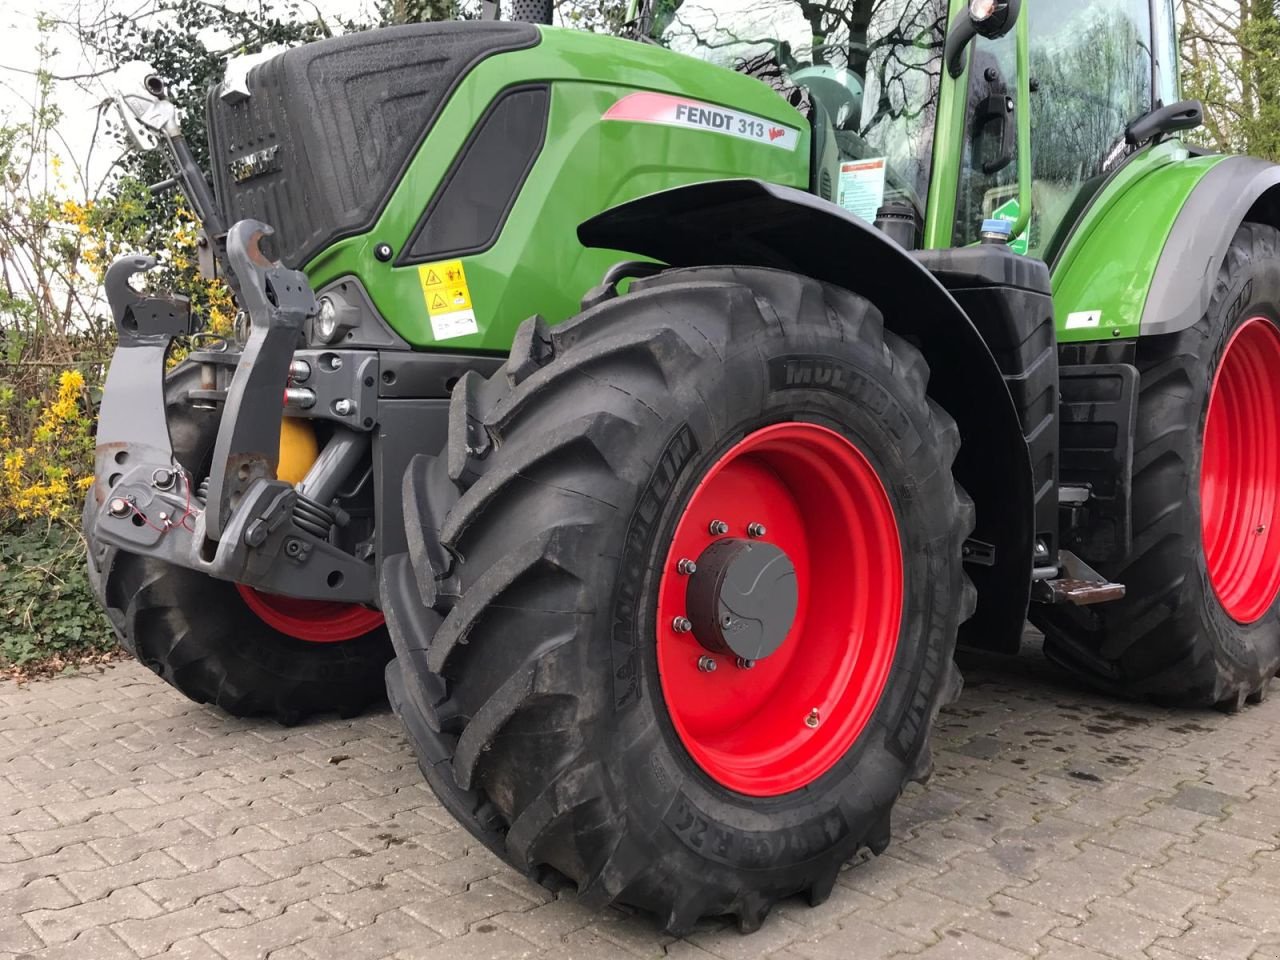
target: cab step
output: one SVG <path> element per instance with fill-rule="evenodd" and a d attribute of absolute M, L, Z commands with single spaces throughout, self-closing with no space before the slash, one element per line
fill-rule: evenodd
<path fill-rule="evenodd" d="M 1127 591 L 1125 585 L 1109 581 L 1077 556 L 1069 551 L 1064 550 L 1059 553 L 1058 577 L 1037 579 L 1033 585 L 1032 598 L 1036 602 L 1048 604 L 1071 604 L 1077 606 L 1088 606 L 1122 599 Z"/>

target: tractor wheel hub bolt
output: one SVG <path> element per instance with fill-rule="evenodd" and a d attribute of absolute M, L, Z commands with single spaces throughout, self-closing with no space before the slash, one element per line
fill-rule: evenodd
<path fill-rule="evenodd" d="M 729 527 L 728 523 L 722 520 L 712 520 L 709 525 L 709 533 L 714 536 L 721 536 L 729 532 Z"/>
<path fill-rule="evenodd" d="M 702 672 L 710 673 L 716 671 L 718 665 L 716 660 L 712 656 L 704 655 L 698 659 L 698 669 Z"/>
<path fill-rule="evenodd" d="M 685 617 L 681 616 L 674 618 L 672 625 L 673 630 L 677 633 L 688 633 L 692 631 L 693 625 L 691 621 Z"/>
<path fill-rule="evenodd" d="M 697 569 L 696 563 L 692 560 L 685 558 L 680 560 L 677 565 L 677 572 L 682 575 L 688 576 L 694 574 Z"/>
<path fill-rule="evenodd" d="M 748 524 L 747 531 L 749 537 L 758 539 L 764 537 L 767 531 L 765 525 L 757 522 Z"/>
<path fill-rule="evenodd" d="M 736 666 L 740 669 L 748 670 L 753 669 L 756 665 L 754 660 L 747 659 L 739 656 L 736 660 Z"/>

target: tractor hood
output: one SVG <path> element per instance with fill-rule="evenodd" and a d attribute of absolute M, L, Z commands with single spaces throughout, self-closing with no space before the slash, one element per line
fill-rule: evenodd
<path fill-rule="evenodd" d="M 343 36 L 284 51 L 252 67 L 245 76 L 211 89 L 206 104 L 215 197 L 229 224 L 249 217 L 274 226 L 278 257 L 288 266 L 299 268 L 336 240 L 369 230 L 457 83 L 480 61 L 494 54 L 537 45 L 538 29 L 528 24 L 448 22 L 397 27 Z"/>

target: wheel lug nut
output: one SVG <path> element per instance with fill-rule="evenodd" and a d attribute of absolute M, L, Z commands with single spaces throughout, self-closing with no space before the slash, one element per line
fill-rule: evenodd
<path fill-rule="evenodd" d="M 806 726 L 812 729 L 816 729 L 821 724 L 821 718 L 819 710 L 815 707 L 810 712 L 806 718 L 805 721 Z"/>
<path fill-rule="evenodd" d="M 766 528 L 762 523 L 754 522 L 748 525 L 747 530 L 748 536 L 752 538 L 763 538 L 766 534 Z"/>
<path fill-rule="evenodd" d="M 714 520 L 710 522 L 708 530 L 712 536 L 720 536 L 729 533 L 729 524 L 722 520 Z"/>
<path fill-rule="evenodd" d="M 673 630 L 677 633 L 683 634 L 691 632 L 693 627 L 692 622 L 686 617 L 680 616 L 675 618 L 672 623 Z"/>
<path fill-rule="evenodd" d="M 683 558 L 678 561 L 677 570 L 679 574 L 687 576 L 696 573 L 697 565 L 692 559 Z"/>
<path fill-rule="evenodd" d="M 707 655 L 702 655 L 699 659 L 697 664 L 699 671 L 707 673 L 715 672 L 718 665 L 716 660 L 712 657 Z"/>
<path fill-rule="evenodd" d="M 739 669 L 748 670 L 753 669 L 756 665 L 756 661 L 740 657 L 738 657 L 736 661 L 736 665 Z"/>

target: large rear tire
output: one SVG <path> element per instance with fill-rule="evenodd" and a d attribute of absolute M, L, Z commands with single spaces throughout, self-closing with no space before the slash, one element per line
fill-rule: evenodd
<path fill-rule="evenodd" d="M 954 422 L 926 397 L 927 369 L 919 352 L 885 330 L 877 310 L 853 294 L 790 274 L 746 268 L 702 268 L 667 272 L 551 331 L 535 318 L 520 328 L 509 363 L 488 381 L 471 374 L 455 388 L 448 448 L 440 457 L 416 457 L 406 475 L 404 497 L 410 552 L 384 566 L 383 598 L 398 658 L 388 667 L 388 688 L 434 791 L 473 833 L 518 869 L 550 885 L 570 880 L 591 903 L 620 902 L 652 912 L 673 935 L 686 932 L 704 915 L 733 915 L 746 932 L 759 926 L 775 900 L 797 893 L 825 900 L 842 865 L 864 847 L 879 854 L 889 842 L 891 809 L 906 782 L 928 776 L 930 728 L 939 708 L 960 691 L 952 657 L 958 628 L 975 604 L 960 558 L 973 510 L 950 473 L 960 440 Z M 752 583 L 771 583 L 761 622 L 796 598 L 795 621 L 769 627 L 782 645 L 753 665 L 705 645 L 718 620 L 735 645 L 755 624 L 698 611 L 699 576 L 763 543 L 766 559 Z"/>
<path fill-rule="evenodd" d="M 266 715 L 289 725 L 317 713 L 334 712 L 344 717 L 355 716 L 384 696 L 384 668 L 392 653 L 385 627 L 375 612 L 348 604 L 311 603 L 255 594 L 237 585 L 89 540 L 89 579 L 124 649 L 194 702 L 214 704 L 235 716 Z M 218 413 L 195 408 L 187 400 L 187 392 L 199 383 L 195 366 L 179 366 L 166 381 L 167 413 L 175 456 L 195 479 L 206 469 L 218 428 Z"/>
<path fill-rule="evenodd" d="M 1248 222 L 1238 230 L 1220 271 L 1211 304 L 1198 324 L 1180 333 L 1139 339 L 1138 358 L 1141 380 L 1134 453 L 1133 542 L 1129 556 L 1119 563 L 1096 565 L 1110 579 L 1127 585 L 1125 599 L 1083 611 L 1037 607 L 1034 621 L 1045 633 L 1047 655 L 1096 685 L 1124 695 L 1189 706 L 1215 706 L 1235 710 L 1251 699 L 1262 699 L 1280 664 L 1280 362 L 1280 230 Z"/>

